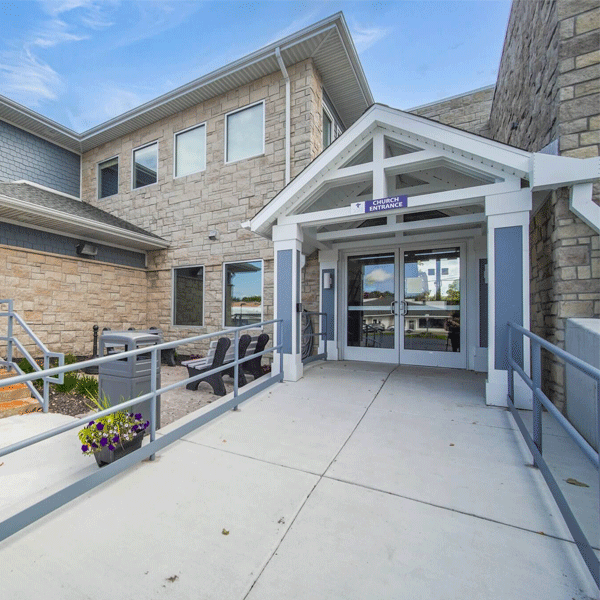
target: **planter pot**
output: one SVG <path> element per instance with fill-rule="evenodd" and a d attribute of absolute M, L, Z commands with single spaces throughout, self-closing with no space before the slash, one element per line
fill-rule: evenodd
<path fill-rule="evenodd" d="M 117 445 L 114 451 L 109 450 L 108 447 L 102 448 L 101 451 L 94 454 L 97 463 L 99 467 L 109 464 L 120 458 L 129 454 L 141 448 L 144 435 L 144 431 L 129 441 Z"/>

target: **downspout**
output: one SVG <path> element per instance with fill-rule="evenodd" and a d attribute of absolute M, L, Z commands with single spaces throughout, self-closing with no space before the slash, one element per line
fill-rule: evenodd
<path fill-rule="evenodd" d="M 275 50 L 275 55 L 285 81 L 286 98 L 285 119 L 285 186 L 290 182 L 290 174 L 291 148 L 290 144 L 291 132 L 290 114 L 291 110 L 291 96 L 290 79 L 281 55 L 279 46 Z"/>

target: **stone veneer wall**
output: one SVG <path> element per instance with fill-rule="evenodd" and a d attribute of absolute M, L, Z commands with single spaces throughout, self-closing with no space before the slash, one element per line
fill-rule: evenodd
<path fill-rule="evenodd" d="M 19 249 L 9 246 L 0 246 L 0 287 L 5 297 L 14 298 L 14 308 L 46 346 L 52 351 L 86 355 L 92 355 L 93 325 L 108 326 L 114 329 L 140 328 L 147 327 L 146 270 L 83 259 L 78 259 L 25 249 Z M 35 345 L 27 343 L 29 339 L 17 325 L 14 332 L 34 357 L 40 354 Z M 26 295 L 17 293 L 24 281 L 28 283 Z"/>
<path fill-rule="evenodd" d="M 535 152 L 557 139 L 560 155 L 583 158 L 599 155 L 600 141 L 600 9 L 597 0 L 546 0 L 542 2 L 515 0 L 512 8 L 490 121 L 490 137 Z M 530 230 L 531 274 L 531 330 L 563 348 L 566 319 L 570 317 L 600 317 L 600 250 L 598 234 L 569 211 L 568 190 L 561 189 L 549 195 L 531 221 Z M 565 408 L 564 366 L 545 355 L 543 366 L 546 392 L 560 408 Z M 599 189 L 595 185 L 594 198 L 598 203 Z"/>
<path fill-rule="evenodd" d="M 83 200 L 99 207 L 166 239 L 172 246 L 167 250 L 150 252 L 148 258 L 148 321 L 165 329 L 168 339 L 181 338 L 221 329 L 223 324 L 223 262 L 263 259 L 264 268 L 264 319 L 273 317 L 273 250 L 269 241 L 241 228 L 241 222 L 251 218 L 284 187 L 285 157 L 285 83 L 279 71 L 239 88 L 87 152 L 83 157 Z M 291 176 L 296 176 L 321 150 L 321 79 L 311 59 L 288 67 L 291 83 Z M 265 155 L 229 164 L 224 163 L 224 134 L 226 113 L 261 100 L 265 101 Z M 172 267 L 205 266 L 205 327 L 173 327 L 172 322 Z M 206 171 L 173 179 L 173 153 L 174 133 L 202 122 L 206 122 Z M 159 141 L 158 183 L 131 191 L 131 162 L 133 148 L 155 140 Z M 97 164 L 114 155 L 119 155 L 119 194 L 108 198 L 97 199 Z M 207 232 L 212 229 L 218 230 L 217 240 L 209 240 Z"/>
<path fill-rule="evenodd" d="M 426 105 L 407 110 L 407 112 L 421 116 L 480 135 L 486 135 L 494 91 L 494 86 L 488 87 Z"/>

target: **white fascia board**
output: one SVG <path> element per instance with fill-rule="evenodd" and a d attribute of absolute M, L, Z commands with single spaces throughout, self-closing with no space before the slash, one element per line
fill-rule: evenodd
<path fill-rule="evenodd" d="M 531 167 L 532 175 L 531 186 L 533 191 L 555 189 L 581 183 L 591 182 L 600 179 L 600 157 L 595 157 L 584 159 L 551 155 L 540 153 L 533 153 L 531 161 Z"/>
<path fill-rule="evenodd" d="M 0 194 L 0 208 L 4 206 L 11 209 L 22 211 L 23 213 L 46 217 L 56 222 L 62 222 L 80 226 L 100 234 L 104 233 L 119 239 L 123 240 L 123 243 L 137 242 L 152 247 L 149 249 L 161 249 L 169 247 L 169 243 L 163 240 L 121 228 L 82 217 L 71 215 L 67 213 L 21 200 L 17 200 Z"/>
<path fill-rule="evenodd" d="M 466 152 L 472 155 L 481 157 L 492 162 L 512 168 L 523 176 L 528 176 L 530 169 L 530 160 L 532 153 L 516 148 L 467 132 L 415 115 L 397 110 L 383 105 L 376 105 L 376 117 L 383 120 L 379 123 L 383 128 L 388 124 L 402 130 L 407 130 L 424 138 L 439 142 Z"/>

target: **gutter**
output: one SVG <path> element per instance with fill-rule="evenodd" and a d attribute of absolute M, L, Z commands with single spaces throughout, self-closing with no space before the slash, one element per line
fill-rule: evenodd
<path fill-rule="evenodd" d="M 163 249 L 169 247 L 169 243 L 161 238 L 152 237 L 138 232 L 128 230 L 82 217 L 76 217 L 67 213 L 39 205 L 20 200 L 14 199 L 0 194 L 0 206 L 4 206 L 11 209 L 16 209 L 28 214 L 45 217 L 63 223 L 67 223 L 87 228 L 98 233 L 102 233 L 120 238 L 125 242 L 129 242 L 128 247 L 132 247 L 131 242 L 145 245 L 145 250 L 154 249 Z"/>
<path fill-rule="evenodd" d="M 281 55 L 280 49 L 278 46 L 275 50 L 275 55 L 285 81 L 286 98 L 285 103 L 286 108 L 285 109 L 285 186 L 290 182 L 291 145 L 291 99 L 290 78 Z"/>

